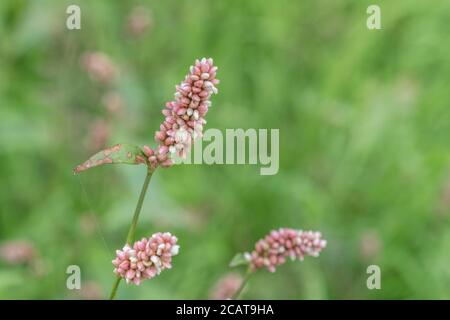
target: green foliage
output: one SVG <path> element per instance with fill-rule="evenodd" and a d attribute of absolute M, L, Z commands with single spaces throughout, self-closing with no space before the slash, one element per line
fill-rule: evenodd
<path fill-rule="evenodd" d="M 381 6 L 382 30 L 366 29 L 366 8 L 374 1 L 326 0 L 260 0 L 76 1 L 82 10 L 82 30 L 65 29 L 66 7 L 74 2 L 0 0 L 0 243 L 20 238 L 32 242 L 38 254 L 33 264 L 12 265 L 0 260 L 0 298 L 81 298 L 96 294 L 106 298 L 114 278 L 111 261 L 115 250 L 122 247 L 145 174 L 145 166 L 104 166 L 75 177 L 71 169 L 99 150 L 123 141 L 154 146 L 153 136 L 163 118 L 160 112 L 196 57 L 212 56 L 218 67 L 219 94 L 213 97 L 206 128 L 280 128 L 280 172 L 275 176 L 260 176 L 258 165 L 186 165 L 155 171 L 143 209 L 136 237 L 148 236 L 157 231 L 169 231 L 178 236 L 181 252 L 173 261 L 174 268 L 137 288 L 121 285 L 118 299 L 206 298 L 218 278 L 230 270 L 228 263 L 237 252 L 251 251 L 256 241 L 272 229 L 286 227 L 320 230 L 329 244 L 319 258 L 287 263 L 272 274 L 262 270 L 253 277 L 242 298 L 334 299 L 360 298 L 450 298 L 450 177 L 449 173 L 450 153 L 450 89 L 450 43 L 447 39 L 450 4 L 448 0 L 425 1 L 421 0 L 375 1 Z M 116 65 L 116 77 L 108 83 L 95 82 L 80 65 L 84 52 L 103 51 Z M 138 4 L 151 10 L 150 30 L 137 37 L 130 34 L 126 26 L 131 9 Z M 66 290 L 66 267 L 72 264 L 80 265 L 83 291 Z M 382 290 L 366 289 L 366 268 L 373 263 L 381 266 Z"/>

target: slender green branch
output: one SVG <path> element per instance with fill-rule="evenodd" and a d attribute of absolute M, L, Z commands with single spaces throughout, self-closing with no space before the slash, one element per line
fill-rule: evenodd
<path fill-rule="evenodd" d="M 126 239 L 126 243 L 130 245 L 133 243 L 135 237 L 135 233 L 139 217 L 145 197 L 153 172 L 149 170 L 143 185 L 141 191 L 135 210 L 129 231 Z M 122 277 L 117 277 L 113 284 L 113 285 L 109 299 L 112 300 L 114 299 L 119 285 Z"/>
<path fill-rule="evenodd" d="M 244 277 L 244 278 L 241 283 L 239 288 L 238 288 L 234 294 L 231 299 L 233 300 L 237 300 L 245 287 L 249 280 L 249 279 L 253 273 L 250 269 L 251 268 L 248 268 Z"/>

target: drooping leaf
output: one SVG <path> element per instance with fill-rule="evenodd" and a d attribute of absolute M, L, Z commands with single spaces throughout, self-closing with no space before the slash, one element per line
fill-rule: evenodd
<path fill-rule="evenodd" d="M 95 154 L 83 163 L 74 168 L 74 173 L 78 173 L 101 165 L 108 164 L 137 164 L 146 163 L 145 156 L 142 150 L 137 146 L 129 144 L 118 144 L 110 148 L 105 149 Z"/>
<path fill-rule="evenodd" d="M 229 265 L 231 267 L 235 267 L 244 265 L 248 265 L 249 261 L 246 259 L 246 255 L 243 253 L 239 253 L 234 256 Z"/>

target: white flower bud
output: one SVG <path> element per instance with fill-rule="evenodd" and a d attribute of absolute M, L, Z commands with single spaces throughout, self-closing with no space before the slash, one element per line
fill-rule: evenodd
<path fill-rule="evenodd" d="M 199 118 L 199 114 L 198 110 L 196 110 L 193 112 L 193 116 L 195 120 L 198 120 Z"/>
<path fill-rule="evenodd" d="M 170 252 L 172 256 L 177 255 L 179 252 L 179 245 L 175 245 L 171 248 Z"/>

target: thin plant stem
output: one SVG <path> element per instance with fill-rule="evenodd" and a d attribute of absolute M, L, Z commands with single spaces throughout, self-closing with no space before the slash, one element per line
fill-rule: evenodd
<path fill-rule="evenodd" d="M 249 280 L 249 279 L 253 273 L 250 269 L 251 268 L 248 268 L 244 277 L 244 278 L 241 283 L 239 288 L 238 288 L 234 294 L 231 299 L 233 300 L 237 300 L 245 287 Z"/>
<path fill-rule="evenodd" d="M 135 235 L 135 231 L 143 203 L 148 187 L 150 181 L 153 173 L 153 171 L 148 171 L 139 198 L 134 214 L 129 231 L 127 236 L 126 243 L 131 245 L 133 243 Z"/>
<path fill-rule="evenodd" d="M 142 187 L 141 191 L 135 210 L 132 220 L 131 224 L 126 240 L 126 244 L 131 245 L 134 241 L 137 224 L 142 207 L 153 172 L 148 169 L 146 178 Z M 121 277 L 117 277 L 114 282 L 109 299 L 112 300 L 114 299 L 117 292 L 118 287 L 122 278 Z"/>
<path fill-rule="evenodd" d="M 109 299 L 112 300 L 114 299 L 117 292 L 118 287 L 120 282 L 122 278 L 118 276 L 117 276 L 113 284 L 113 286 L 110 294 Z"/>

